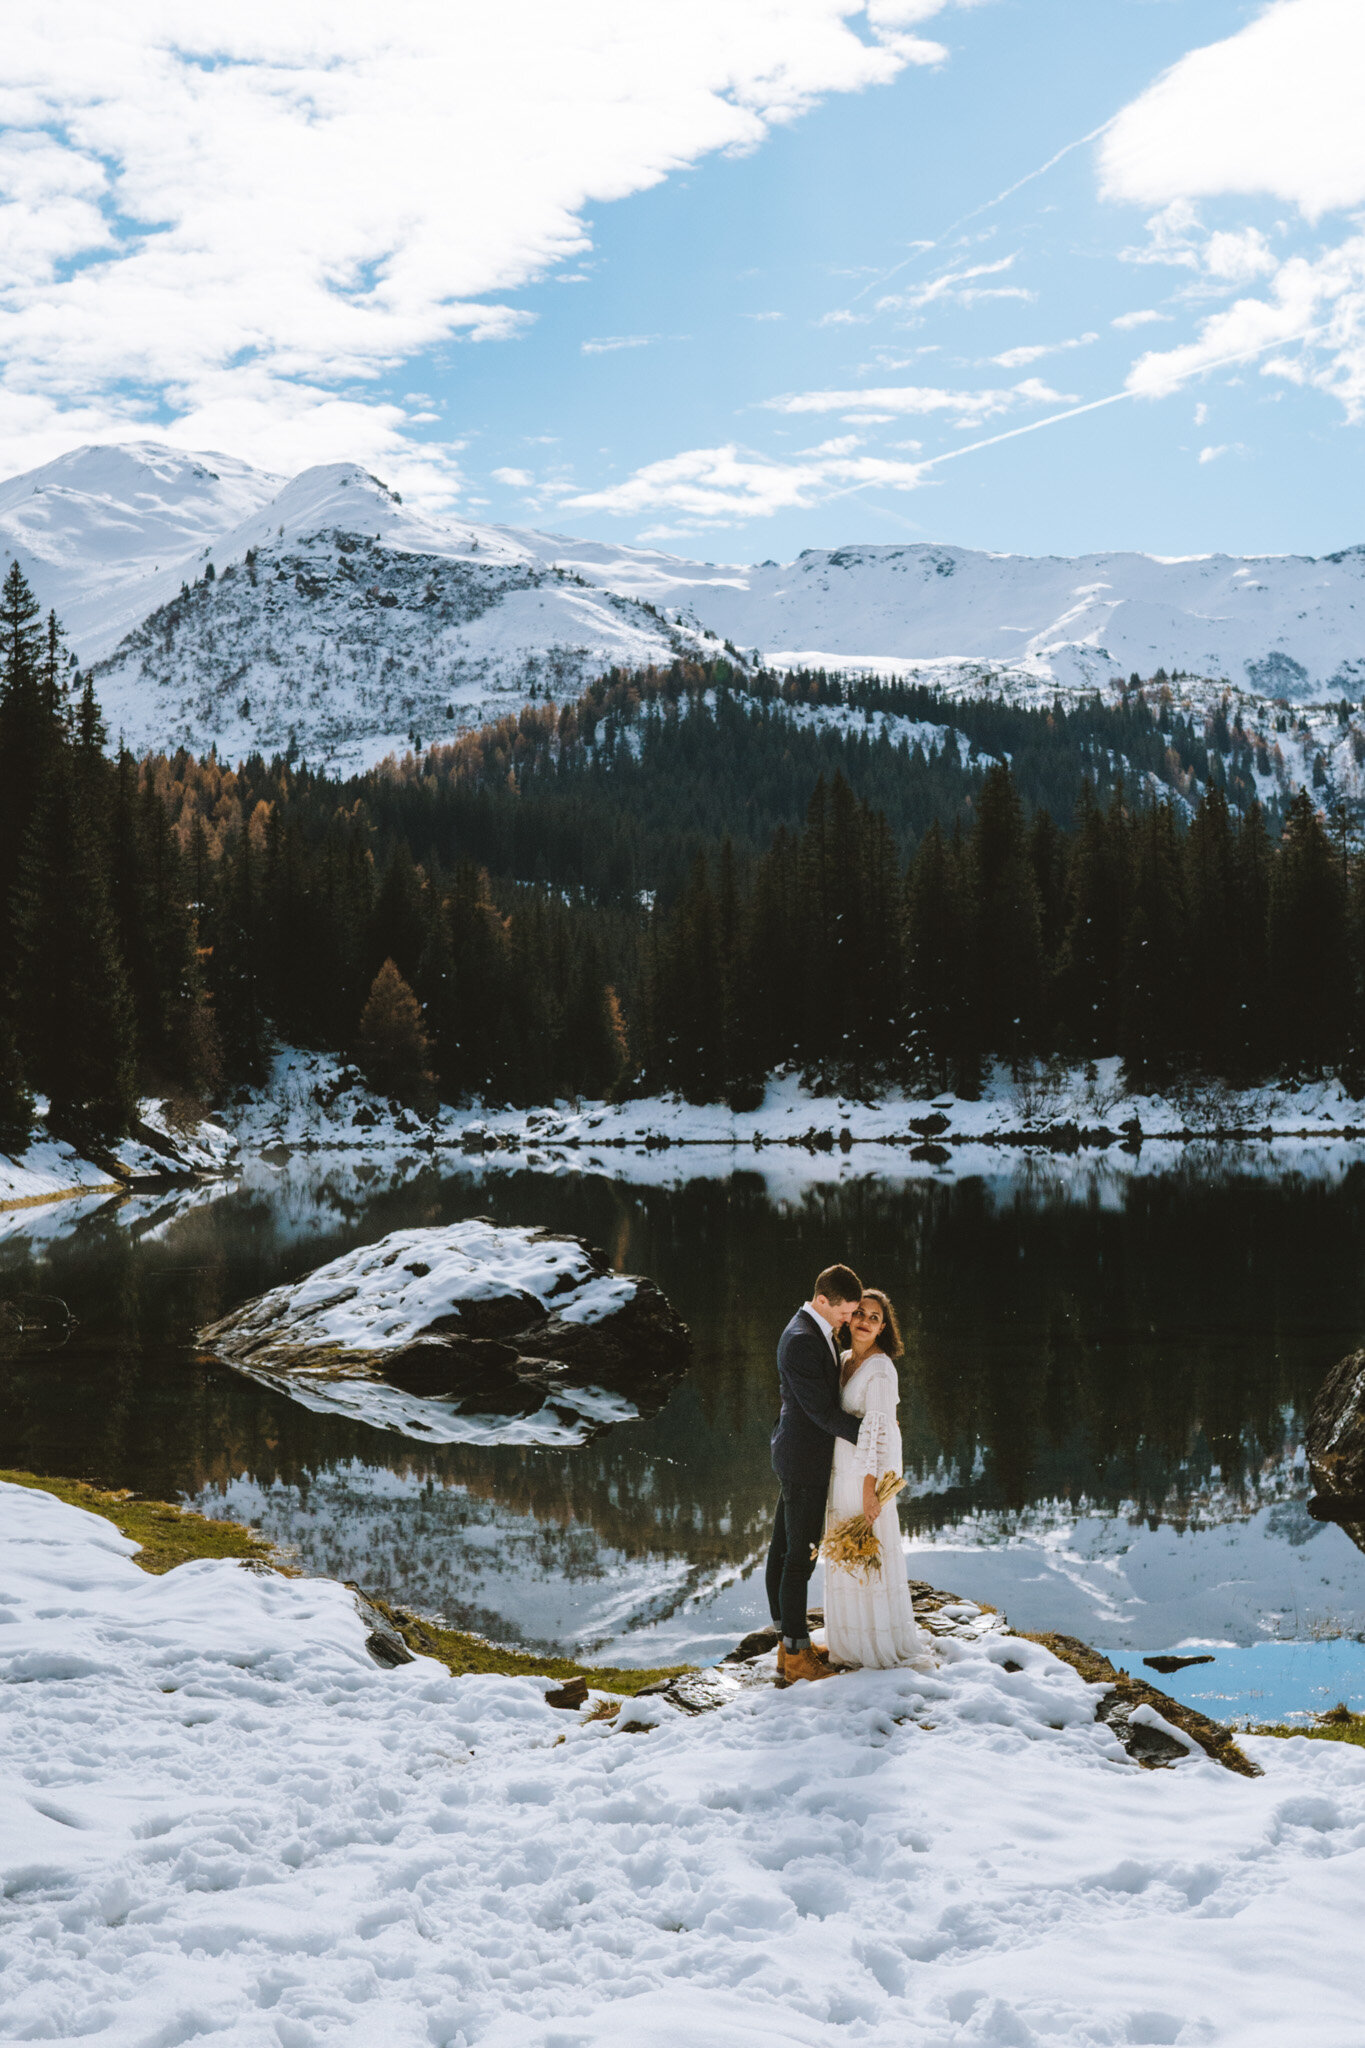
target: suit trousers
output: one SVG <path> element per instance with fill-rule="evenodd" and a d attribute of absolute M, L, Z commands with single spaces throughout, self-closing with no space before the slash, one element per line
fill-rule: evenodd
<path fill-rule="evenodd" d="M 766 1587 L 771 1617 L 780 1628 L 787 1650 L 798 1650 L 808 1645 L 807 1590 L 814 1568 L 813 1546 L 818 1545 L 824 1532 L 827 1487 L 782 1483 L 766 1569 Z"/>

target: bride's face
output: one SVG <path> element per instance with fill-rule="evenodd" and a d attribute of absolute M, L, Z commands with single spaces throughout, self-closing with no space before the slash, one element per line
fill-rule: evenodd
<path fill-rule="evenodd" d="M 878 1338 L 884 1325 L 884 1315 L 880 1305 L 873 1297 L 864 1297 L 854 1311 L 850 1320 L 850 1328 L 854 1341 L 860 1349 L 871 1346 Z"/>

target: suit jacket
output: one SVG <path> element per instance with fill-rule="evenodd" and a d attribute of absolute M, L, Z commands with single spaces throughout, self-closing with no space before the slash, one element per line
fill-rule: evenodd
<path fill-rule="evenodd" d="M 790 1320 L 778 1343 L 777 1359 L 782 1408 L 771 1438 L 773 1469 L 783 1485 L 827 1488 L 836 1436 L 856 1443 L 860 1419 L 844 1412 L 840 1405 L 839 1369 L 821 1323 L 804 1307 Z"/>

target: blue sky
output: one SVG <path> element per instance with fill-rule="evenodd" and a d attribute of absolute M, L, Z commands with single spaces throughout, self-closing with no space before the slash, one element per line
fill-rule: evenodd
<path fill-rule="evenodd" d="M 13 471 L 79 440 L 156 433 L 291 471 L 312 460 L 359 458 L 433 505 L 720 559 L 785 558 L 810 545 L 924 539 L 1043 554 L 1132 546 L 1160 553 L 1325 551 L 1365 539 L 1359 484 L 1365 390 L 1365 262 L 1355 216 L 1365 201 L 1365 33 L 1355 0 L 871 0 L 652 1 L 518 0 L 495 16 L 456 5 L 437 33 L 416 5 L 381 33 L 363 10 L 300 8 L 285 40 L 250 8 L 191 61 L 159 0 L 132 0 L 116 51 L 86 61 L 36 26 L 0 108 L 0 183 L 19 260 L 0 286 L 0 444 Z"/>

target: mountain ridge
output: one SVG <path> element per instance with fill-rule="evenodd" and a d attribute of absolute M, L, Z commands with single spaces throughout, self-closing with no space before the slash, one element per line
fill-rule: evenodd
<path fill-rule="evenodd" d="M 57 608 L 79 661 L 94 668 L 112 727 L 138 746 L 304 747 L 311 757 L 358 765 L 415 739 L 467 726 L 536 696 L 571 696 L 602 671 L 738 649 L 769 664 L 911 673 L 965 693 L 998 686 L 1026 694 L 1109 687 L 1159 668 L 1230 683 L 1257 696 L 1305 703 L 1365 693 L 1365 548 L 1353 545 L 1326 556 L 1160 556 L 1124 551 L 1036 558 L 927 542 L 804 550 L 792 563 L 699 563 L 655 550 L 421 512 L 356 463 L 322 464 L 285 479 L 224 455 L 194 455 L 147 441 L 83 447 L 0 485 L 0 550 L 21 563 L 43 605 Z"/>

